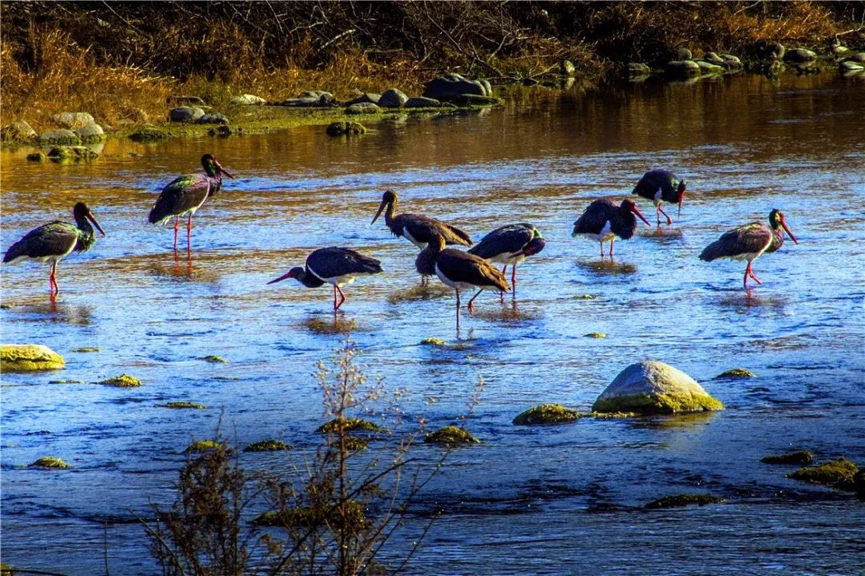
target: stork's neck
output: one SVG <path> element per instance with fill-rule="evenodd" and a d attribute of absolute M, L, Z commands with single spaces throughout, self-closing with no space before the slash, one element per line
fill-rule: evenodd
<path fill-rule="evenodd" d="M 88 219 L 83 215 L 77 214 L 75 217 L 76 224 L 79 231 L 79 239 L 75 247 L 75 251 L 86 251 L 92 246 L 95 241 L 95 231 Z"/>
<path fill-rule="evenodd" d="M 395 198 L 393 201 L 389 202 L 386 208 L 385 215 L 385 220 L 386 224 L 390 227 L 392 225 L 397 203 L 398 202 Z"/>
<path fill-rule="evenodd" d="M 310 272 L 308 268 L 306 268 L 294 278 L 307 287 L 312 288 L 320 287 L 325 282 Z"/>

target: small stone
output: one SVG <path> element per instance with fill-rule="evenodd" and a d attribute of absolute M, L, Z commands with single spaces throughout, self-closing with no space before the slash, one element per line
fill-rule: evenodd
<path fill-rule="evenodd" d="M 581 295 L 577 295 L 573 297 L 573 299 L 580 300 L 594 300 L 598 298 L 598 296 L 590 294 L 583 294 Z"/>
<path fill-rule="evenodd" d="M 335 107 L 339 105 L 338 101 L 331 93 L 323 91 L 306 91 L 300 95 L 300 99 L 314 99 L 315 103 L 314 106 L 323 107 Z"/>
<path fill-rule="evenodd" d="M 369 102 L 362 102 L 360 103 L 352 104 L 345 109 L 345 114 L 351 115 L 370 114 L 377 114 L 382 112 L 381 108 L 376 104 Z"/>
<path fill-rule="evenodd" d="M 62 129 L 45 132 L 39 136 L 38 140 L 40 145 L 79 145 L 81 142 L 78 136 L 70 130 L 66 129 Z"/>
<path fill-rule="evenodd" d="M 796 63 L 806 63 L 814 61 L 817 56 L 815 52 L 804 48 L 794 48 L 789 50 L 784 54 L 783 59 L 789 62 Z"/>
<path fill-rule="evenodd" d="M 307 97 L 305 98 L 290 98 L 283 100 L 280 104 L 281 106 L 292 107 L 317 107 L 319 100 L 317 97 Z"/>
<path fill-rule="evenodd" d="M 370 103 L 377 105 L 381 97 L 381 94 L 373 93 L 364 93 L 359 96 L 347 102 L 346 105 L 347 107 L 351 106 L 355 104 Z"/>
<path fill-rule="evenodd" d="M 560 71 L 562 76 L 573 77 L 575 74 L 576 69 L 573 63 L 569 60 L 563 60 L 560 64 Z"/>
<path fill-rule="evenodd" d="M 101 348 L 97 347 L 76 347 L 78 348 L 74 348 L 70 351 L 80 353 L 88 353 L 101 352 Z"/>
<path fill-rule="evenodd" d="M 755 374 L 749 370 L 741 368 L 734 368 L 725 371 L 718 375 L 713 379 L 734 379 L 755 378 L 757 374 Z"/>
<path fill-rule="evenodd" d="M 57 162 L 68 162 L 89 161 L 98 158 L 98 154 L 90 148 L 83 146 L 57 146 L 50 149 L 47 155 L 48 159 Z"/>
<path fill-rule="evenodd" d="M 34 152 L 27 155 L 26 157 L 28 161 L 37 162 L 43 162 L 47 160 L 47 156 L 41 151 Z"/>
<path fill-rule="evenodd" d="M 693 57 L 692 53 L 689 49 L 685 48 L 678 48 L 676 54 L 677 60 L 683 60 L 681 61 L 691 60 Z"/>
<path fill-rule="evenodd" d="M 363 431 L 367 432 L 384 433 L 388 433 L 389 430 L 367 420 L 356 418 L 343 418 L 343 428 L 345 432 Z M 339 419 L 334 419 L 319 427 L 316 431 L 318 433 L 334 433 L 338 432 L 339 424 Z"/>
<path fill-rule="evenodd" d="M 198 121 L 205 113 L 201 108 L 195 107 L 180 106 L 171 110 L 168 117 L 169 121 L 174 122 L 185 122 L 189 123 Z"/>
<path fill-rule="evenodd" d="M 153 142 L 167 139 L 170 137 L 170 133 L 153 125 L 145 125 L 140 128 L 128 136 L 131 140 L 139 142 Z"/>
<path fill-rule="evenodd" d="M 123 373 L 122 375 L 97 382 L 97 384 L 108 386 L 123 388 L 135 387 L 139 387 L 142 385 L 141 380 Z"/>
<path fill-rule="evenodd" d="M 389 89 L 382 94 L 377 105 L 386 108 L 398 108 L 403 106 L 408 100 L 408 95 L 397 89 Z"/>
<path fill-rule="evenodd" d="M 326 128 L 326 133 L 331 136 L 356 135 L 364 134 L 366 132 L 366 128 L 361 124 L 357 122 L 333 122 Z"/>
<path fill-rule="evenodd" d="M 35 131 L 26 121 L 21 120 L 12 123 L 5 126 L 0 133 L 0 136 L 4 142 L 31 142 L 37 139 L 38 135 Z"/>
<path fill-rule="evenodd" d="M 701 70 L 699 65 L 695 62 L 691 60 L 680 60 L 668 62 L 663 69 L 668 76 L 679 77 L 687 77 L 699 75 Z"/>
<path fill-rule="evenodd" d="M 206 406 L 204 404 L 196 403 L 185 401 L 174 401 L 164 404 L 155 405 L 159 407 L 171 409 L 206 409 Z"/>
<path fill-rule="evenodd" d="M 98 124 L 94 123 L 91 123 L 77 130 L 76 133 L 82 142 L 99 142 L 105 139 L 104 129 Z"/>
<path fill-rule="evenodd" d="M 564 423 L 573 421 L 582 417 L 578 411 L 567 408 L 559 404 L 551 404 L 542 404 L 528 409 L 522 412 L 515 417 L 512 422 L 516 425 L 539 425 Z"/>
<path fill-rule="evenodd" d="M 261 452 L 284 451 L 291 450 L 292 446 L 278 440 L 266 440 L 247 445 L 243 450 L 245 452 Z"/>
<path fill-rule="evenodd" d="M 819 465 L 801 468 L 787 476 L 790 478 L 802 481 L 812 484 L 822 485 L 844 490 L 854 490 L 854 478 L 859 471 L 858 467 L 852 462 L 842 457 L 837 460 Z"/>
<path fill-rule="evenodd" d="M 709 494 L 682 494 L 680 495 L 666 496 L 645 505 L 646 509 L 659 509 L 681 507 L 696 505 L 702 506 L 710 504 L 716 504 L 725 502 L 725 499 Z"/>
<path fill-rule="evenodd" d="M 407 100 L 404 105 L 405 108 L 436 108 L 441 106 L 441 102 L 437 100 L 432 98 L 422 97 L 412 97 Z"/>
<path fill-rule="evenodd" d="M 192 442 L 184 451 L 188 453 L 193 452 L 205 452 L 225 449 L 225 446 L 220 442 L 213 440 L 200 440 Z"/>
<path fill-rule="evenodd" d="M 84 382 L 80 380 L 72 379 L 58 379 L 56 380 L 52 380 L 48 382 L 51 384 L 84 384 Z"/>
<path fill-rule="evenodd" d="M 243 94 L 245 95 L 236 96 L 231 99 L 231 104 L 236 105 L 263 105 L 267 103 L 265 99 L 258 96 L 253 95 L 249 94 Z"/>
<path fill-rule="evenodd" d="M 421 345 L 444 346 L 448 345 L 444 340 L 437 338 L 429 337 L 423 339 L 420 343 Z"/>
<path fill-rule="evenodd" d="M 85 112 L 79 112 L 75 113 L 71 112 L 63 112 L 61 113 L 52 115 L 51 119 L 58 127 L 73 130 L 75 130 L 96 122 L 93 116 Z"/>
<path fill-rule="evenodd" d="M 42 345 L 13 345 L 0 345 L 0 373 L 25 372 L 61 369 L 65 367 L 65 361 L 61 356 L 46 346 Z"/>
<path fill-rule="evenodd" d="M 53 457 L 42 457 L 28 465 L 28 468 L 50 468 L 65 469 L 70 467 L 66 462 L 59 458 Z"/>
<path fill-rule="evenodd" d="M 196 121 L 199 124 L 228 124 L 229 122 L 228 118 L 224 114 L 218 113 L 207 113 L 202 116 Z"/>
<path fill-rule="evenodd" d="M 647 64 L 636 62 L 629 62 L 628 65 L 628 71 L 629 75 L 636 76 L 640 76 L 647 75 L 651 74 L 651 68 Z"/>
<path fill-rule="evenodd" d="M 221 357 L 216 355 L 208 355 L 206 356 L 200 358 L 200 359 L 207 362 L 214 363 L 227 363 L 228 361 Z"/>
<path fill-rule="evenodd" d="M 813 457 L 809 450 L 801 450 L 782 455 L 773 455 L 767 456 L 761 459 L 761 463 L 774 464 L 792 464 L 807 465 L 813 462 Z"/>
<path fill-rule="evenodd" d="M 463 444 L 480 443 L 480 440 L 463 428 L 452 425 L 448 425 L 434 432 L 426 434 L 424 438 L 424 443 L 437 443 L 452 446 Z"/>
<path fill-rule="evenodd" d="M 606 338 L 606 334 L 605 333 L 597 332 L 592 332 L 585 335 L 586 337 L 598 339 L 602 339 Z"/>

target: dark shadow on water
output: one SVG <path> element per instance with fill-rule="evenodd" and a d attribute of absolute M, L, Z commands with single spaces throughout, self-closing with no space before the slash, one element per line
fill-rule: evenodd
<path fill-rule="evenodd" d="M 412 287 L 392 292 L 387 297 L 388 304 L 397 304 L 403 302 L 426 300 L 442 298 L 449 296 L 453 296 L 453 290 L 445 286 L 439 282 L 430 280 L 427 285 L 419 284 Z"/>
<path fill-rule="evenodd" d="M 321 334 L 349 334 L 353 332 L 364 331 L 366 330 L 363 326 L 358 324 L 356 320 L 345 317 L 344 313 L 337 312 L 336 314 L 328 314 L 312 315 L 303 320 L 301 325 L 311 332 Z"/>
<path fill-rule="evenodd" d="M 653 417 L 637 418 L 629 420 L 631 427 L 638 429 L 654 429 L 658 430 L 671 429 L 698 429 L 706 425 L 719 415 L 720 411 L 704 411 Z"/>
<path fill-rule="evenodd" d="M 637 267 L 633 264 L 616 260 L 610 261 L 608 257 L 603 260 L 598 259 L 592 260 L 580 260 L 576 261 L 576 265 L 583 270 L 594 273 L 598 275 L 623 275 L 636 273 Z"/>

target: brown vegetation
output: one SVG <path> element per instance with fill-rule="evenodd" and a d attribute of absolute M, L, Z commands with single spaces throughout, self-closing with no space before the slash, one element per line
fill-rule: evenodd
<path fill-rule="evenodd" d="M 862 23 L 865 7 L 859 2 L 559 2 L 327 2 L 208 2 L 112 3 L 100 2 L 5 2 L 2 21 L 2 123 L 23 118 L 40 127 L 50 114 L 63 110 L 87 110 L 104 124 L 143 121 L 143 113 L 156 120 L 165 118 L 167 95 L 196 94 L 219 108 L 232 96 L 249 92 L 273 101 L 293 96 L 306 89 L 323 89 L 345 98 L 352 90 L 379 91 L 395 85 L 407 92 L 418 92 L 422 83 L 445 69 L 485 77 L 496 83 L 555 73 L 564 58 L 574 62 L 579 76 L 595 79 L 618 64 L 631 60 L 661 62 L 681 47 L 747 54 L 758 39 L 825 48 L 833 35 L 855 30 L 844 39 L 853 46 L 863 42 Z"/>

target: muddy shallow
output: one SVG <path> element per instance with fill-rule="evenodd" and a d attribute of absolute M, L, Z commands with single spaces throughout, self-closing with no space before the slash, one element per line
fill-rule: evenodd
<path fill-rule="evenodd" d="M 331 139 L 320 126 L 250 137 L 184 139 L 149 145 L 110 140 L 100 160 L 88 165 L 31 164 L 24 151 L 2 151 L 3 249 L 32 227 L 56 217 L 69 218 L 74 201 L 86 200 L 108 234 L 91 251 L 60 263 L 58 303 L 49 303 L 47 267 L 28 263 L 2 267 L 3 341 L 46 344 L 66 357 L 67 369 L 57 373 L 2 376 L 3 562 L 82 575 L 102 572 L 104 523 L 114 573 L 156 573 L 131 510 L 146 512 L 148 499 L 167 503 L 188 442 L 210 436 L 221 412 L 241 445 L 271 437 L 310 447 L 323 417 L 313 372 L 350 331 L 372 373 L 411 391 L 405 410 L 425 413 L 433 430 L 461 416 L 479 375 L 488 383 L 468 427 L 484 444 L 459 450 L 412 510 L 405 541 L 420 529 L 431 511 L 445 510 L 408 569 L 416 574 L 637 573 L 847 573 L 865 557 L 860 528 L 864 504 L 833 491 L 786 480 L 787 467 L 761 465 L 761 456 L 807 447 L 820 462 L 842 455 L 865 465 L 865 339 L 862 226 L 865 221 L 865 103 L 862 80 L 830 74 L 770 81 L 749 75 L 687 86 L 652 84 L 611 88 L 584 96 L 529 90 L 505 108 L 461 117 L 425 117 L 383 122 L 358 139 Z M 548 247 L 520 267 L 516 303 L 485 292 L 456 335 L 452 294 L 436 282 L 418 294 L 413 247 L 370 220 L 386 187 L 400 192 L 402 210 L 428 213 L 460 225 L 477 239 L 500 223 L 530 221 L 544 233 Z M 510 420 L 530 405 L 553 401 L 585 410 L 623 367 L 642 358 L 662 359 L 692 375 L 729 408 L 711 415 L 645 420 L 586 420 L 554 428 L 515 427 Z M 649 167 L 669 167 L 690 182 L 681 220 L 660 234 L 643 225 L 633 240 L 616 243 L 616 265 L 599 265 L 596 243 L 570 238 L 572 223 L 592 198 L 624 196 Z M 150 226 L 145 217 L 160 188 L 174 175 L 195 170 L 208 150 L 239 177 L 194 218 L 192 260 L 172 258 L 170 229 Z M 777 206 L 800 241 L 756 261 L 755 272 L 765 283 L 749 300 L 741 290 L 742 263 L 698 261 L 699 250 L 731 226 L 765 217 Z M 347 286 L 348 301 L 334 325 L 329 289 L 307 289 L 292 281 L 266 286 L 312 250 L 325 245 L 351 246 L 381 259 L 386 273 Z M 659 496 L 706 491 L 729 499 L 725 504 L 674 510 L 638 510 Z M 59 378 L 93 382 L 126 372 L 142 380 L 140 389 L 48 383 Z M 289 455 L 241 455 L 249 467 L 288 468 Z M 45 454 L 65 459 L 72 468 L 58 471 L 18 469 Z M 751 369 L 756 379 L 711 380 L 734 366 Z M 168 410 L 154 405 L 182 400 L 207 404 L 208 410 Z M 418 445 L 415 455 L 434 462 L 439 448 Z M 431 336 L 459 346 L 421 346 Z M 638 199 L 638 207 L 654 222 L 652 204 Z M 100 352 L 72 352 L 81 346 L 98 346 Z M 201 360 L 212 353 L 228 363 Z"/>

